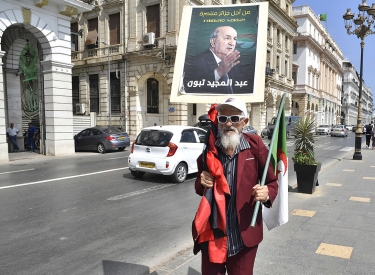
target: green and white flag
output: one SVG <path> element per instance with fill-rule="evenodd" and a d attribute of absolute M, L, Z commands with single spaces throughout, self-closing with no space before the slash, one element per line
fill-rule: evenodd
<path fill-rule="evenodd" d="M 319 17 L 320 21 L 327 21 L 327 14 L 326 13 L 324 14 L 319 14 Z"/>
<path fill-rule="evenodd" d="M 269 231 L 270 230 L 287 222 L 288 222 L 288 163 L 286 137 L 286 126 L 284 106 L 280 106 L 279 112 L 281 111 L 280 121 L 277 129 L 274 129 L 274 133 L 276 140 L 272 145 L 271 152 L 271 161 L 276 175 L 278 179 L 278 194 L 276 198 L 273 203 L 271 208 L 263 207 L 263 219 Z"/>

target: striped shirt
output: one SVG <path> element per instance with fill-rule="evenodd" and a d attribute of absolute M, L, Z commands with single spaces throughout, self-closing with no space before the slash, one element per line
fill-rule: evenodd
<path fill-rule="evenodd" d="M 244 246 L 239 229 L 236 207 L 236 187 L 237 183 L 236 181 L 237 171 L 236 173 L 238 154 L 239 152 L 250 148 L 250 145 L 243 135 L 240 136 L 240 142 L 236 148 L 234 153 L 232 157 L 224 153 L 224 149 L 219 138 L 215 144 L 220 150 L 219 157 L 224 169 L 224 173 L 231 192 L 231 197 L 228 204 L 227 213 L 227 224 L 228 246 L 228 257 L 233 256 L 239 252 Z"/>

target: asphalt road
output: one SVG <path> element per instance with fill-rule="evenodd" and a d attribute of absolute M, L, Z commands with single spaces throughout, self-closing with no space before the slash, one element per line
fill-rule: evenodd
<path fill-rule="evenodd" d="M 191 246 L 191 223 L 200 200 L 199 196 L 195 195 L 193 186 L 195 178 L 192 174 L 184 184 L 173 184 L 169 177 L 147 174 L 141 179 L 134 179 L 127 168 L 127 158 L 129 151 L 115 152 L 102 155 L 95 153 L 79 153 L 72 157 L 58 158 L 49 157 L 11 162 L 0 166 L 0 274 L 38 275 L 43 274 L 80 274 L 84 275 L 99 274 L 109 275 L 116 274 L 146 274 L 160 264 L 169 260 L 179 252 Z M 323 167 L 329 167 L 330 163 L 347 154 L 354 146 L 354 133 L 350 133 L 349 138 L 332 138 L 328 136 L 318 136 L 316 154 L 318 161 L 322 161 Z M 289 180 L 292 184 L 296 174 L 290 166 Z M 292 155 L 292 140 L 288 140 L 289 159 Z"/>

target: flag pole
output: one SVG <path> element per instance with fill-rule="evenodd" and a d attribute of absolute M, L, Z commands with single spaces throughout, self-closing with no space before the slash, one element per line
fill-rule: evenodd
<path fill-rule="evenodd" d="M 284 107 L 286 95 L 286 93 L 283 94 L 283 95 L 280 103 L 276 121 L 271 141 L 269 148 L 269 150 L 264 168 L 263 174 L 261 179 L 260 186 L 264 186 L 265 181 L 268 170 L 269 164 L 271 158 L 272 152 L 271 148 L 273 148 L 274 143 L 275 143 L 278 136 L 280 120 L 281 114 Z M 250 226 L 253 227 L 255 226 L 256 218 L 257 217 L 260 205 L 260 201 L 256 201 L 255 207 L 252 219 Z"/>

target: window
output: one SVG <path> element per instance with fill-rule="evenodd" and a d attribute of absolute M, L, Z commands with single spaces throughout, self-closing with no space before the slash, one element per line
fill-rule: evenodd
<path fill-rule="evenodd" d="M 197 143 L 197 141 L 193 130 L 187 130 L 183 132 L 182 131 L 180 142 L 187 143 Z"/>
<path fill-rule="evenodd" d="M 292 78 L 294 82 L 294 84 L 297 84 L 297 73 L 296 72 L 292 72 Z"/>
<path fill-rule="evenodd" d="M 280 64 L 280 58 L 281 57 L 277 56 L 277 60 L 276 64 L 277 62 L 276 67 L 276 72 L 279 73 L 280 71 L 279 72 Z"/>
<path fill-rule="evenodd" d="M 297 43 L 294 43 L 293 46 L 293 54 L 297 54 Z"/>
<path fill-rule="evenodd" d="M 120 44 L 120 13 L 116 13 L 109 16 L 109 31 L 110 45 L 113 45 Z"/>
<path fill-rule="evenodd" d="M 285 60 L 285 76 L 288 77 L 288 62 L 289 61 Z"/>
<path fill-rule="evenodd" d="M 159 113 L 158 109 L 159 103 L 159 98 L 158 81 L 154 78 L 150 78 L 148 79 L 147 80 L 147 113 Z"/>
<path fill-rule="evenodd" d="M 155 5 L 149 6 L 147 8 L 146 21 L 147 19 L 147 32 L 153 32 L 155 33 L 155 37 L 160 37 L 160 8 L 159 4 Z"/>
<path fill-rule="evenodd" d="M 71 32 L 75 32 L 75 34 L 71 34 L 71 51 L 78 51 L 78 23 L 74 23 L 72 24 L 71 25 Z"/>
<path fill-rule="evenodd" d="M 110 75 L 111 96 L 111 112 L 114 113 L 121 113 L 121 96 L 120 71 L 118 74 L 118 79 L 116 76 L 116 72 L 111 72 Z"/>
<path fill-rule="evenodd" d="M 270 64 L 271 60 L 271 53 L 268 49 L 267 51 L 267 56 L 266 63 L 266 67 L 269 68 L 272 66 Z"/>
<path fill-rule="evenodd" d="M 99 19 L 95 18 L 93 19 L 88 20 L 88 32 L 85 44 L 88 50 L 89 49 L 98 48 L 98 20 Z"/>
<path fill-rule="evenodd" d="M 90 95 L 90 112 L 99 112 L 99 81 L 98 74 L 93 74 L 95 75 L 89 75 Z"/>
<path fill-rule="evenodd" d="M 280 31 L 281 30 L 277 29 L 277 43 L 280 43 Z"/>
<path fill-rule="evenodd" d="M 72 79 L 72 97 L 73 109 L 73 113 L 76 113 L 76 104 L 79 103 L 79 76 L 73 76 Z"/>
<path fill-rule="evenodd" d="M 196 111 L 197 107 L 196 109 L 197 105 L 195 104 L 193 104 L 193 115 L 196 115 L 197 112 Z"/>
<path fill-rule="evenodd" d="M 271 29 L 270 31 L 271 27 L 271 23 L 269 22 L 268 21 L 267 32 L 267 36 L 270 37 L 271 37 Z"/>

